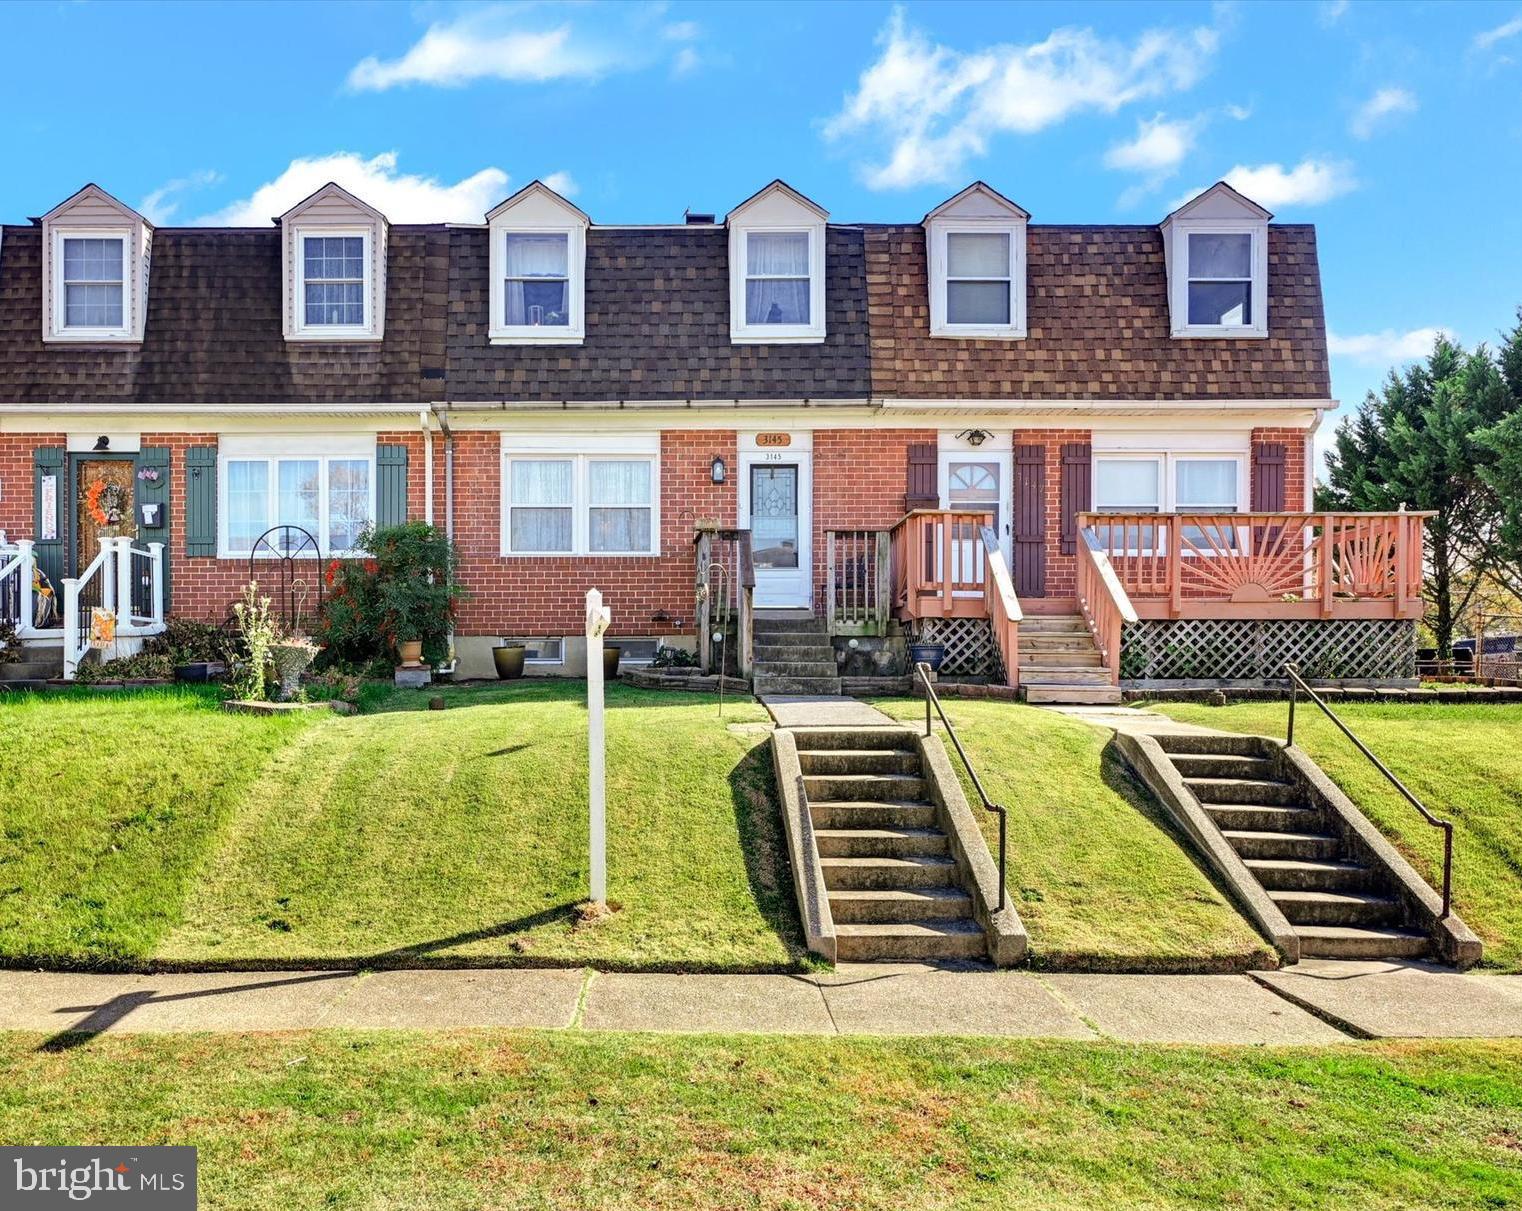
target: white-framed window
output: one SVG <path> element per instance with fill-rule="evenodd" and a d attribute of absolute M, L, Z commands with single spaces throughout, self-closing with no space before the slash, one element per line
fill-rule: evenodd
<path fill-rule="evenodd" d="M 1182 453 L 1099 453 L 1093 458 L 1092 503 L 1096 513 L 1208 512 L 1213 514 L 1241 512 L 1247 464 L 1244 454 Z M 1186 526 L 1184 534 L 1191 547 L 1206 548 L 1215 545 L 1234 547 L 1240 539 L 1235 527 Z M 1162 548 L 1156 526 L 1141 523 L 1123 538 L 1114 535 L 1111 548 L 1143 552 Z"/>
<path fill-rule="evenodd" d="M 742 343 L 820 342 L 825 337 L 824 296 L 824 227 L 741 228 L 737 235 L 738 263 L 732 266 L 732 339 Z"/>
<path fill-rule="evenodd" d="M 363 229 L 347 230 L 298 229 L 296 234 L 298 293 L 295 331 L 304 336 L 338 338 L 371 335 L 372 255 L 371 248 L 372 232 Z"/>
<path fill-rule="evenodd" d="M 502 554 L 514 556 L 552 555 L 643 556 L 659 554 L 659 456 L 656 452 L 607 450 L 594 453 L 570 453 L 551 448 L 538 451 L 508 448 L 504 454 Z"/>
<path fill-rule="evenodd" d="M 564 661 L 564 640 L 560 637 L 542 637 L 538 638 L 510 638 L 503 641 L 509 645 L 522 645 L 525 649 L 525 663 L 535 665 L 562 665 Z"/>
<path fill-rule="evenodd" d="M 585 226 L 578 225 L 553 228 L 493 228 L 490 338 L 495 342 L 526 344 L 580 343 L 584 336 L 584 292 Z"/>
<path fill-rule="evenodd" d="M 1185 337 L 1261 337 L 1267 335 L 1267 223 L 1232 224 L 1221 221 L 1198 221 L 1190 223 L 1180 222 L 1173 233 L 1171 308 L 1173 315 L 1173 335 Z"/>
<path fill-rule="evenodd" d="M 55 275 L 53 324 L 55 333 L 74 338 L 120 339 L 130 335 L 129 312 L 130 267 L 128 258 L 133 234 L 126 230 L 105 230 L 54 230 L 53 261 Z"/>
<path fill-rule="evenodd" d="M 1016 338 L 1025 336 L 1025 228 L 1021 222 L 956 226 L 937 221 L 929 225 L 931 335 L 970 338 Z"/>
<path fill-rule="evenodd" d="M 219 555 L 225 559 L 249 555 L 259 537 L 272 527 L 283 525 L 297 526 L 314 536 L 324 557 L 344 557 L 357 551 L 359 535 L 375 516 L 375 473 L 373 449 L 323 449 L 321 443 L 293 440 L 270 443 L 267 447 L 230 442 L 220 455 Z"/>
<path fill-rule="evenodd" d="M 620 662 L 627 665 L 651 664 L 661 645 L 661 639 L 653 637 L 611 636 L 606 641 L 609 646 L 617 646 L 620 650 Z"/>

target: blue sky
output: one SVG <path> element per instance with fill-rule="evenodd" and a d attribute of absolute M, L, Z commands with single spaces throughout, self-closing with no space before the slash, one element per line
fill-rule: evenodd
<path fill-rule="evenodd" d="M 1387 5 L 1362 0 L 1272 4 L 666 4 L 12 4 L 6 9 L 7 73 L 0 80 L 0 219 L 22 222 L 91 179 L 162 222 L 265 222 L 325 180 L 335 177 L 398 220 L 478 220 L 489 206 L 535 176 L 551 178 L 599 222 L 676 222 L 686 207 L 723 212 L 776 175 L 812 196 L 840 220 L 913 220 L 971 179 L 984 178 L 1046 222 L 1155 222 L 1189 192 L 1224 176 L 1286 220 L 1318 225 L 1336 396 L 1355 404 L 1391 363 L 1420 352 L 1440 327 L 1468 343 L 1494 339 L 1522 299 L 1522 2 Z"/>

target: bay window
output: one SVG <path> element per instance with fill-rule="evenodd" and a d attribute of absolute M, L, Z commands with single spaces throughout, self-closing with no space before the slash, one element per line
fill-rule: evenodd
<path fill-rule="evenodd" d="M 346 556 L 357 551 L 359 536 L 374 516 L 374 487 L 373 456 L 354 453 L 329 454 L 242 450 L 235 444 L 222 457 L 220 516 L 222 520 L 221 557 L 249 556 L 260 536 L 275 526 L 294 526 L 308 532 L 317 543 L 323 556 Z"/>
<path fill-rule="evenodd" d="M 523 452 L 511 449 L 504 456 L 503 555 L 650 555 L 659 553 L 658 491 L 658 454 L 613 451 L 593 453 Z"/>

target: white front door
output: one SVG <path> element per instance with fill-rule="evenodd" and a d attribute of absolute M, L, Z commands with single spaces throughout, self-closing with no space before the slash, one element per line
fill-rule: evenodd
<path fill-rule="evenodd" d="M 784 608 L 812 608 L 812 574 L 811 541 L 812 514 L 811 455 L 807 449 L 781 448 L 742 452 L 740 456 L 740 526 L 751 529 L 753 560 L 756 580 L 754 602 L 757 607 Z"/>
<path fill-rule="evenodd" d="M 988 512 L 992 514 L 992 527 L 998 536 L 1007 564 L 1010 558 L 1011 533 L 1006 499 L 1011 473 L 1009 453 L 991 451 L 987 453 L 941 453 L 941 507 L 952 510 Z M 953 574 L 956 581 L 962 583 L 980 583 L 984 580 L 982 536 L 974 526 L 961 526 L 953 537 Z"/>

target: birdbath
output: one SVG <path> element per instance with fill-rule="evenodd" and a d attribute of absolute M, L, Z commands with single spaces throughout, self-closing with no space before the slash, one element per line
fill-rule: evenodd
<path fill-rule="evenodd" d="M 289 701 L 299 694 L 302 675 L 315 659 L 320 650 L 319 646 L 306 639 L 290 639 L 271 644 L 270 653 L 280 690 L 280 700 Z"/>

